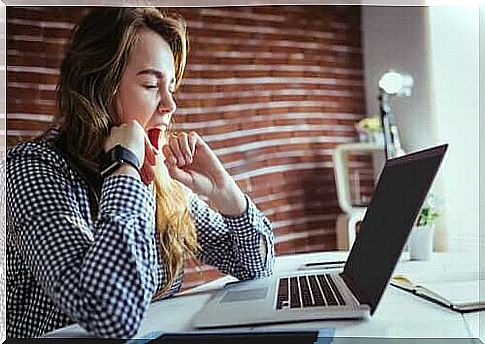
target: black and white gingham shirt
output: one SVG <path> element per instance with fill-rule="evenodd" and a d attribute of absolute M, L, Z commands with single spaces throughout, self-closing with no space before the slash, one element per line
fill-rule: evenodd
<path fill-rule="evenodd" d="M 76 322 L 92 334 L 103 337 L 129 338 L 135 334 L 154 293 L 165 285 L 166 277 L 164 267 L 159 264 L 159 253 L 155 231 L 155 201 L 152 189 L 136 179 L 126 176 L 112 176 L 105 179 L 102 185 L 97 219 L 92 217 L 88 189 L 83 179 L 52 146 L 49 141 L 21 143 L 7 152 L 7 337 L 33 337 Z M 208 207 L 206 203 L 194 195 L 190 201 L 190 210 L 198 231 L 198 240 L 202 248 L 199 258 L 204 262 L 240 279 L 260 278 L 271 274 L 274 262 L 274 239 L 270 223 L 248 198 L 248 210 L 239 217 L 226 217 Z M 183 276 L 182 272 L 165 298 L 179 291 Z M 261 235 L 267 244 L 267 255 L 263 258 L 260 248 Z"/>

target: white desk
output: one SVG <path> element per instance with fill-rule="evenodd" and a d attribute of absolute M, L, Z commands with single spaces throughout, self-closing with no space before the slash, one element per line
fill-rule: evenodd
<path fill-rule="evenodd" d="M 388 286 L 375 313 L 369 320 L 319 321 L 310 322 L 233 328 L 219 330 L 223 332 L 238 332 L 291 330 L 335 328 L 335 337 L 439 338 L 478 338 L 479 320 L 484 318 L 485 312 L 475 313 L 464 315 L 442 307 L 390 286 Z M 152 303 L 143 321 L 140 329 L 136 337 L 143 338 L 150 332 L 190 332 L 195 331 L 191 324 L 191 318 L 225 283 L 236 279 L 228 276 L 212 282 L 205 284 L 167 300 Z M 467 270 L 459 261 L 471 262 L 465 257 L 450 256 L 446 254 L 434 254 L 430 262 L 410 262 L 404 253 L 395 272 L 420 271 L 428 276 L 441 276 L 452 273 L 460 273 Z M 296 270 L 304 263 L 328 260 L 341 260 L 346 258 L 347 252 L 324 252 L 277 257 L 276 264 L 276 273 Z M 50 333 L 48 337 L 82 337 L 87 335 L 79 326 L 74 325 Z"/>

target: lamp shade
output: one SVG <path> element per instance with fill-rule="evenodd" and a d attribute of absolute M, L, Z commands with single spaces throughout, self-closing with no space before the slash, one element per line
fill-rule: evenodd
<path fill-rule="evenodd" d="M 412 88 L 414 83 L 413 79 L 410 75 L 396 72 L 394 71 L 388 71 L 380 78 L 379 83 L 379 87 L 385 92 L 390 95 L 405 96 L 410 96 Z"/>

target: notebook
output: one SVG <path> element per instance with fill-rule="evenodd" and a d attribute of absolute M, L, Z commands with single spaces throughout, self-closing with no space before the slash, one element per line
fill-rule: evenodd
<path fill-rule="evenodd" d="M 464 313 L 485 310 L 485 297 L 480 298 L 479 287 L 480 284 L 485 285 L 485 280 L 472 280 L 450 281 L 414 282 L 408 276 L 397 274 L 391 279 L 390 284 L 400 289 L 414 294 L 427 300 L 456 311 Z"/>

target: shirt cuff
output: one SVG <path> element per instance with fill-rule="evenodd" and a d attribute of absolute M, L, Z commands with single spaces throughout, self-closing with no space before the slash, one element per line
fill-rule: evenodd
<path fill-rule="evenodd" d="M 255 220 L 257 216 L 260 212 L 255 205 L 247 195 L 244 195 L 246 200 L 246 208 L 244 212 L 240 215 L 236 216 L 229 216 L 221 214 L 225 223 L 231 228 L 236 229 L 242 228 L 246 229 L 249 226 L 253 226 Z"/>
<path fill-rule="evenodd" d="M 252 274 L 250 277 L 260 277 L 270 275 L 272 270 L 274 255 L 274 237 L 272 231 L 272 227 L 269 221 L 266 217 L 256 206 L 246 194 L 247 208 L 244 213 L 236 217 L 231 217 L 223 216 L 224 221 L 231 229 L 233 236 L 233 240 L 241 254 L 240 259 L 246 264 L 244 264 Z M 261 239 L 266 247 L 266 253 L 265 257 L 262 256 L 261 247 Z"/>

